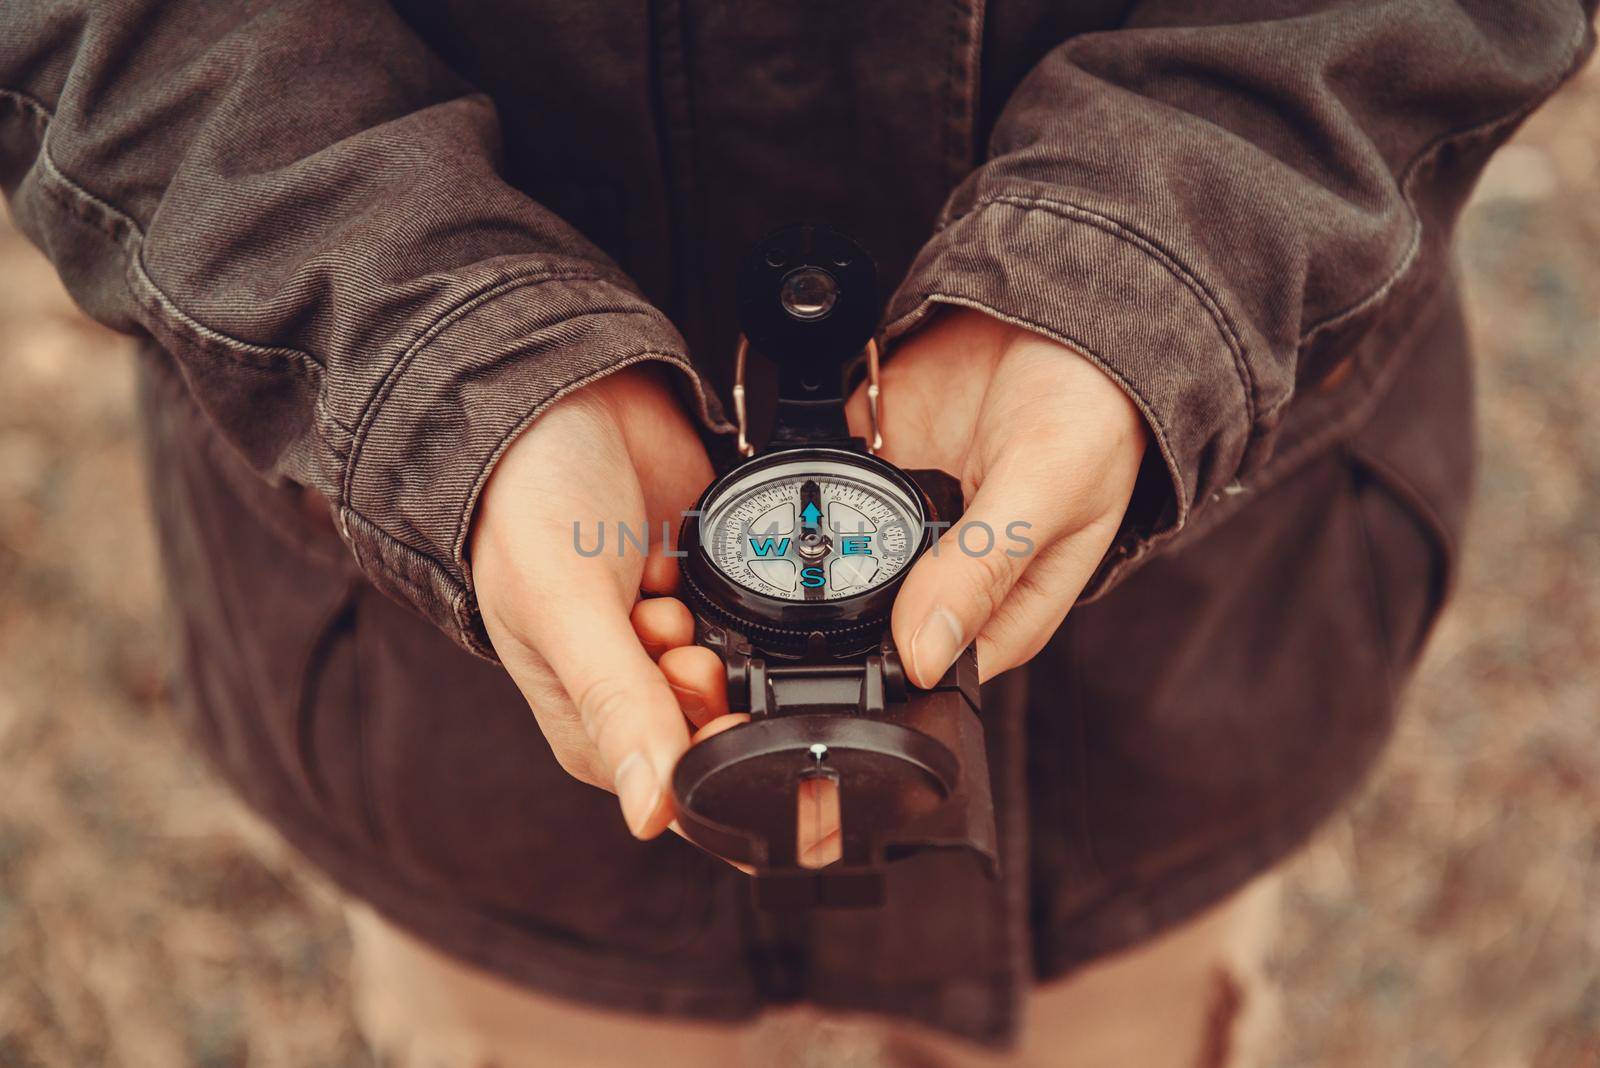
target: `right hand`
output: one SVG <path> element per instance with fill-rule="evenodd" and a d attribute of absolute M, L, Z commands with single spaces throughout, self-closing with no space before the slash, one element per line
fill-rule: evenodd
<path fill-rule="evenodd" d="M 667 650 L 691 645 L 694 621 L 682 603 L 670 598 L 638 601 L 640 591 L 666 593 L 677 587 L 676 561 L 664 554 L 663 522 L 674 541 L 683 515 L 713 477 L 702 443 L 656 367 L 636 367 L 617 372 L 560 400 L 513 442 L 496 465 L 481 497 L 469 542 L 474 584 L 487 632 L 504 666 L 525 696 L 562 768 L 583 781 L 616 792 L 631 833 L 651 839 L 675 818 L 668 787 L 675 762 L 690 744 L 690 722 L 701 727 L 715 717 L 696 694 L 707 688 L 706 662 L 692 657 L 676 692 L 654 660 Z M 618 523 L 650 532 L 648 558 L 631 544 L 618 553 Z M 581 524 L 581 545 L 590 552 L 604 522 L 605 551 L 587 557 L 576 550 L 574 523 Z"/>
<path fill-rule="evenodd" d="M 559 401 L 506 449 L 483 492 L 469 542 L 478 603 L 497 655 L 525 696 L 559 764 L 577 779 L 617 793 L 627 825 L 639 838 L 653 838 L 676 819 L 668 787 L 676 761 L 689 745 L 750 720 L 748 714 L 728 714 L 725 667 L 714 651 L 694 644 L 693 616 L 676 596 L 679 576 L 676 559 L 667 555 L 683 516 L 712 478 L 712 467 L 699 439 L 655 368 L 635 368 L 616 373 Z M 817 867 L 838 858 L 838 810 L 819 800 L 799 829 L 801 856 Z M 631 545 L 618 554 L 618 523 L 637 533 L 649 522 L 649 555 Z M 601 521 L 608 537 L 603 552 L 588 557 L 577 551 L 573 522 L 581 524 L 583 549 L 592 551 Z"/>

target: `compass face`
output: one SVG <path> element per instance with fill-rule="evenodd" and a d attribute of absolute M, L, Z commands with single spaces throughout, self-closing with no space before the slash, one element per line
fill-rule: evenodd
<path fill-rule="evenodd" d="M 797 602 L 833 601 L 860 595 L 884 585 L 901 573 L 911 561 L 921 541 L 924 516 L 920 501 L 891 477 L 863 463 L 814 457 L 762 466 L 730 482 L 705 504 L 700 525 L 700 544 L 720 572 L 739 586 L 766 597 Z"/>

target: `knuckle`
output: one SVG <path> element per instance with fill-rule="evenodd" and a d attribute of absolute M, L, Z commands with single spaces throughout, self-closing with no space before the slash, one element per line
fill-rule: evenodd
<path fill-rule="evenodd" d="M 967 600 L 982 611 L 983 618 L 987 619 L 995 614 L 1003 603 L 1014 581 L 1008 565 L 1004 560 L 994 560 L 995 553 L 972 558 L 962 570 L 965 577 L 963 588 Z"/>
<path fill-rule="evenodd" d="M 584 687 L 583 691 L 575 696 L 580 718 L 591 742 L 603 752 L 607 743 L 613 741 L 626 727 L 629 711 L 635 702 L 634 690 L 623 677 L 612 675 L 601 675 Z"/>
<path fill-rule="evenodd" d="M 1003 596 L 1016 583 L 1018 560 L 991 546 L 989 550 L 972 558 L 974 563 L 980 570 L 988 586 Z"/>
<path fill-rule="evenodd" d="M 559 766 L 571 777 L 586 784 L 606 789 L 607 783 L 604 776 L 600 775 L 596 762 L 586 748 L 560 747 L 552 747 L 552 751 Z"/>
<path fill-rule="evenodd" d="M 567 774 L 582 782 L 603 788 L 607 787 L 608 779 L 583 725 L 573 716 L 565 694 L 553 683 L 547 690 L 552 695 L 549 701 L 531 701 L 535 717 L 556 762 Z"/>
<path fill-rule="evenodd" d="M 969 630 L 975 625 L 979 626 L 992 617 L 1002 600 L 987 583 L 973 581 L 965 584 L 961 603 L 965 606 L 961 613 Z"/>

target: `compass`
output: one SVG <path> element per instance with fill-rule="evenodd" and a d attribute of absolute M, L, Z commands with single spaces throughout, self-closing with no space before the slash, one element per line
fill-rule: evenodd
<path fill-rule="evenodd" d="M 865 594 L 898 579 L 920 545 L 925 516 L 919 493 L 890 474 L 861 467 L 849 454 L 814 451 L 802 458 L 784 456 L 741 470 L 728 486 L 719 487 L 708 501 L 702 526 L 710 559 L 724 576 L 758 594 L 806 602 L 833 601 Z"/>
<path fill-rule="evenodd" d="M 830 447 L 797 447 L 770 452 L 735 469 L 708 488 L 680 540 L 689 602 L 706 617 L 735 627 L 771 654 L 794 656 L 814 645 L 833 657 L 861 652 L 880 645 L 895 595 L 915 559 L 928 548 L 939 513 L 924 488 L 904 472 L 865 453 Z"/>
<path fill-rule="evenodd" d="M 756 901 L 767 907 L 872 905 L 883 902 L 889 860 L 923 848 L 964 847 L 996 871 L 995 830 L 981 728 L 975 655 L 969 649 L 932 689 L 909 686 L 889 629 L 895 596 L 917 560 L 961 513 L 960 485 L 943 471 L 904 471 L 877 455 L 879 405 L 876 270 L 864 248 L 824 225 L 801 225 L 774 231 L 754 247 L 739 273 L 741 335 L 733 394 L 742 461 L 713 482 L 685 520 L 680 536 L 684 597 L 696 617 L 696 640 L 717 652 L 727 669 L 730 707 L 752 719 L 695 745 L 680 760 L 672 779 L 680 826 L 693 842 L 756 870 Z M 753 350 L 778 365 L 777 415 L 771 439 L 758 451 L 747 439 L 743 372 Z M 800 857 L 796 814 L 825 787 L 840 818 L 837 858 L 819 867 Z M 852 437 L 845 419 L 846 369 L 860 356 L 865 365 L 870 437 Z"/>

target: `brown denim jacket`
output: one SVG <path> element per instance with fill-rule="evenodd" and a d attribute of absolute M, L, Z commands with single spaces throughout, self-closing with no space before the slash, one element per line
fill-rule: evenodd
<path fill-rule="evenodd" d="M 1205 775 L 1172 708 L 1246 701 L 1257 676 L 1283 701 L 1320 679 L 1314 649 L 1339 649 L 1348 610 L 1286 598 L 1331 526 L 1315 518 L 1334 491 L 1308 474 L 1362 427 L 1436 477 L 1431 495 L 1395 478 L 1383 504 L 1362 504 L 1368 526 L 1400 519 L 1434 545 L 1404 574 L 1400 555 L 1377 553 L 1377 581 L 1437 570 L 1464 503 L 1466 388 L 1449 279 L 1451 225 L 1489 154 L 1589 54 L 1594 0 L 961 0 L 938 4 L 330 0 L 222 4 L 205 0 L 10 0 L 0 13 L 0 177 L 19 225 L 49 254 L 77 301 L 100 322 L 150 339 L 190 405 L 266 485 L 298 484 L 324 495 L 364 578 L 479 656 L 489 656 L 463 549 L 478 493 L 504 445 L 563 394 L 638 360 L 668 363 L 708 432 L 728 430 L 722 414 L 733 342 L 731 266 L 748 240 L 785 220 L 823 218 L 861 237 L 896 288 L 883 322 L 890 348 L 941 303 L 972 305 L 1072 344 L 1122 384 L 1149 422 L 1155 447 L 1134 512 L 1074 618 L 1033 674 L 1091 711 L 1031 719 L 1021 763 L 1076 754 L 1025 769 L 1033 805 L 1061 813 L 1123 798 L 1117 844 L 1033 848 L 1035 966 L 1045 973 L 1159 927 L 1277 855 L 1355 781 L 1388 721 L 1376 714 L 1339 741 L 1302 742 L 1307 723 L 1258 709 L 1221 735 L 1234 750 L 1198 810 L 1185 774 Z M 1294 676 L 1276 677 L 1275 650 L 1222 642 L 1231 596 L 1269 635 L 1321 627 Z M 1209 857 L 1221 865 L 1177 903 L 1084 927 L 1088 916 Z M 1210 832 L 1262 800 L 1297 815 L 1246 850 Z M 1280 790 L 1287 761 L 1333 744 L 1337 770 L 1298 793 Z M 1411 618 L 1380 602 L 1379 621 L 1419 637 L 1437 602 L 1436 574 Z M 1450 448 L 1405 436 L 1423 412 L 1449 410 Z M 1360 470 L 1381 480 L 1397 466 L 1378 448 Z M 1267 530 L 1301 551 L 1275 567 Z"/>
<path fill-rule="evenodd" d="M 262 4 L 14 2 L 0 22 L 0 164 L 18 223 L 53 259 L 82 307 L 111 327 L 156 338 L 224 434 L 260 472 L 320 490 L 370 579 L 483 653 L 463 550 L 475 498 L 504 443 L 563 392 L 642 358 L 681 368 L 708 427 L 722 427 L 716 395 L 731 346 L 729 267 L 744 242 L 783 219 L 821 216 L 858 233 L 900 285 L 885 319 L 890 340 L 915 327 L 933 300 L 971 303 L 1070 341 L 1113 373 L 1145 411 L 1170 477 L 1170 500 L 1157 525 L 1117 546 L 1123 563 L 1179 537 L 1211 500 L 1263 464 L 1299 385 L 1318 378 L 1382 317 L 1400 315 L 1443 274 L 1450 222 L 1487 155 L 1584 55 L 1589 26 L 1578 0 L 1323 2 L 1308 0 L 950 4 L 453 4 L 342 0 Z"/>

